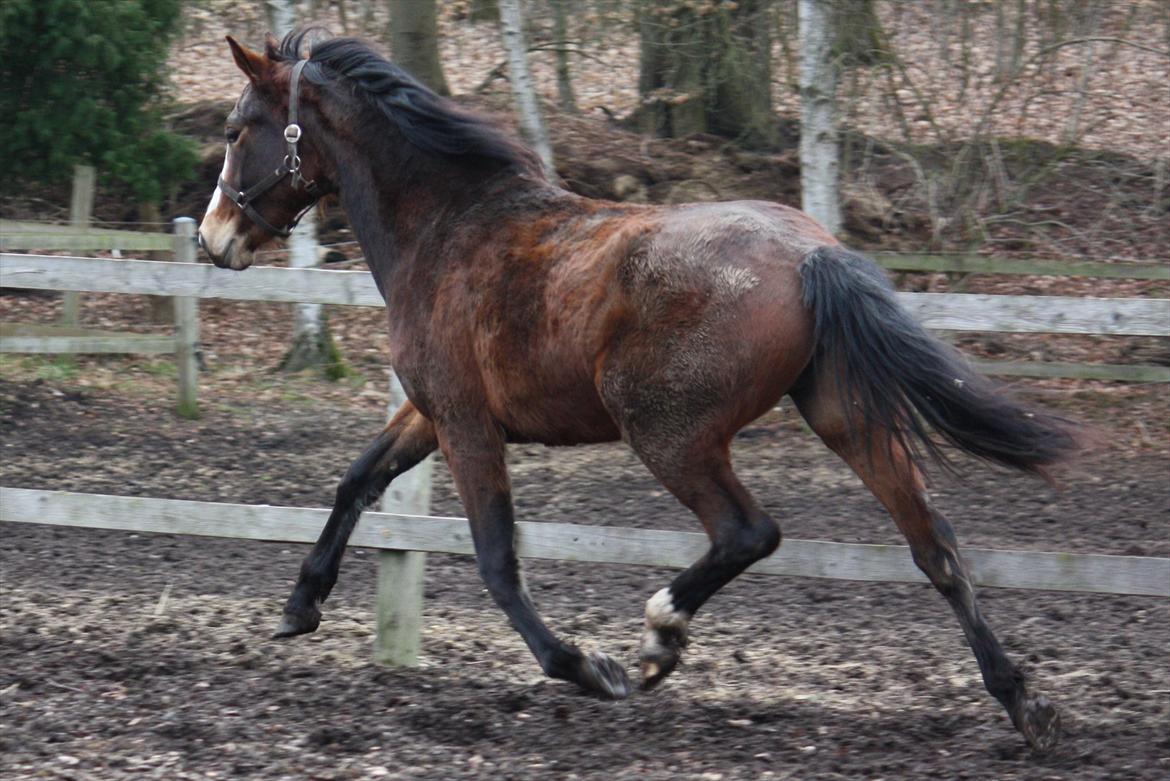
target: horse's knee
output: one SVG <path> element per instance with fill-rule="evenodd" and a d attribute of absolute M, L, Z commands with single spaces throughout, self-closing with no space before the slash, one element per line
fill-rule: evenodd
<path fill-rule="evenodd" d="M 734 561 L 751 563 L 770 556 L 781 544 L 782 534 L 778 523 L 768 516 L 762 513 L 751 519 L 750 523 L 737 527 L 735 531 L 716 542 L 716 548 L 721 550 L 723 556 Z"/>
<path fill-rule="evenodd" d="M 778 548 L 782 540 L 782 534 L 779 524 L 768 516 L 763 516 L 753 527 L 752 541 L 753 553 L 759 560 L 768 557 Z"/>

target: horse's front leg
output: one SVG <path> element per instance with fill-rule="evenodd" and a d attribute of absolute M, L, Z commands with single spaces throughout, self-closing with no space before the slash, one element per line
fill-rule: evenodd
<path fill-rule="evenodd" d="M 316 631 L 321 618 L 319 605 L 326 599 L 337 580 L 341 561 L 347 542 L 359 519 L 363 509 L 378 499 L 394 478 L 412 468 L 428 456 L 437 446 L 434 425 L 407 401 L 395 414 L 386 428 L 348 469 L 338 488 L 333 510 L 315 545 L 303 562 L 295 587 L 284 609 L 283 618 L 276 632 L 275 637 L 289 637 Z"/>
<path fill-rule="evenodd" d="M 559 639 L 546 625 L 536 611 L 522 579 L 514 544 L 514 519 L 509 480 L 505 463 L 505 444 L 499 430 L 492 423 L 439 427 L 439 441 L 468 516 L 481 576 L 491 595 L 523 638 L 547 675 L 576 683 L 584 689 L 606 698 L 623 698 L 630 692 L 629 678 L 624 668 L 609 656 L 599 653 L 584 654 L 576 647 Z"/>

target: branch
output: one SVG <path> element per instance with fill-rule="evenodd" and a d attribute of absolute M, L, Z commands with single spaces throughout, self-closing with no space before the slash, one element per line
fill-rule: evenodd
<path fill-rule="evenodd" d="M 1034 62 L 1052 52 L 1068 46 L 1084 44 L 1094 42 L 1110 42 L 1120 45 L 1126 45 L 1161 56 L 1170 58 L 1170 52 L 1161 50 L 1124 39 L 1104 36 L 1091 36 L 1056 42 L 1041 49 L 1019 64 L 1011 77 L 1005 80 L 985 110 L 972 136 L 974 138 L 981 137 L 994 111 L 1005 96 L 1016 83 L 1025 69 Z"/>
<path fill-rule="evenodd" d="M 1102 42 L 1128 46 L 1157 55 L 1161 57 L 1170 58 L 1170 51 L 1155 48 L 1126 39 L 1106 36 L 1087 36 L 1082 38 L 1070 39 L 1058 42 L 1042 49 L 1037 55 L 1041 55 L 1050 51 L 1069 45 L 1096 42 Z"/>

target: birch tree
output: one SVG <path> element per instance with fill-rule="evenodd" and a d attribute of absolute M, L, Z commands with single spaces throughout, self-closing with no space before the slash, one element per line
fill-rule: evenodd
<path fill-rule="evenodd" d="M 571 81 L 569 60 L 567 10 L 568 0 L 552 0 L 554 19 L 553 35 L 556 48 L 556 73 L 558 93 L 558 103 L 561 110 L 570 113 L 577 113 L 578 109 Z"/>
<path fill-rule="evenodd" d="M 801 100 L 800 156 L 801 166 L 802 210 L 821 222 L 830 233 L 838 234 L 841 227 L 839 188 L 839 157 L 835 97 L 838 75 L 832 52 L 835 35 L 832 28 L 833 10 L 831 0 L 799 0 L 798 7 L 800 47 L 799 81 Z"/>
<path fill-rule="evenodd" d="M 335 379 L 346 373 L 338 351 L 330 334 L 322 305 L 313 303 L 298 303 L 293 305 L 292 341 L 279 366 L 282 371 L 298 371 L 308 368 L 320 369 L 325 375 Z M 316 223 L 316 209 L 311 209 L 303 217 L 287 241 L 290 267 L 298 268 L 315 267 L 318 263 L 319 251 Z M 275 35 L 282 37 L 292 30 L 295 24 L 295 5 L 293 0 L 267 0 L 268 18 Z"/>
<path fill-rule="evenodd" d="M 506 51 L 512 91 L 516 104 L 522 132 L 542 161 L 546 174 L 551 178 L 555 177 L 555 166 L 547 131 L 540 113 L 536 93 L 528 67 L 526 45 L 523 32 L 523 23 L 519 0 L 499 0 L 500 20 L 504 46 Z"/>

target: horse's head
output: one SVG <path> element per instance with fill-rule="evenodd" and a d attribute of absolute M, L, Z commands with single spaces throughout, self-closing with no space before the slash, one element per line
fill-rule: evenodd
<path fill-rule="evenodd" d="M 274 239 L 286 237 L 302 214 L 315 203 L 324 190 L 320 156 L 311 139 L 302 139 L 297 113 L 304 109 L 301 72 L 307 61 L 294 60 L 279 50 L 277 41 L 269 35 L 263 55 L 249 50 L 229 36 L 227 40 L 236 63 L 250 80 L 225 123 L 227 148 L 222 172 L 199 229 L 199 243 L 218 267 L 242 270 L 252 264 L 255 250 Z"/>

